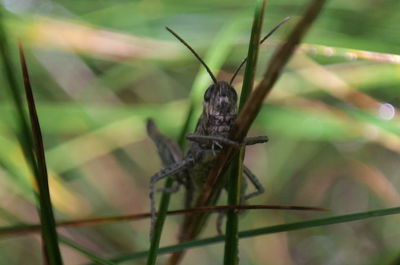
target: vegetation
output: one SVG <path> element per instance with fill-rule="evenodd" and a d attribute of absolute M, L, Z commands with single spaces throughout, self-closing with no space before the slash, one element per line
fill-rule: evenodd
<path fill-rule="evenodd" d="M 148 178 L 162 167 L 156 152 L 145 132 L 146 117 L 154 118 L 161 130 L 172 139 L 182 139 L 182 131 L 191 131 L 201 108 L 202 94 L 212 81 L 196 59 L 165 30 L 165 25 L 175 30 L 198 51 L 220 80 L 229 80 L 233 72 L 246 55 L 256 1 L 203 1 L 194 3 L 185 1 L 58 1 L 35 3 L 27 1 L 4 1 L 1 22 L 5 30 L 2 46 L 3 59 L 0 83 L 0 257 L 3 264 L 43 264 L 42 237 L 46 243 L 50 262 L 59 263 L 52 225 L 50 201 L 41 197 L 48 171 L 52 207 L 57 223 L 74 220 L 60 225 L 58 238 L 64 264 L 145 264 L 149 245 L 149 219 L 134 219 L 128 214 L 149 212 Z M 246 148 L 245 162 L 261 180 L 267 192 L 248 203 L 258 205 L 293 205 L 326 208 L 330 211 L 249 210 L 231 220 L 239 226 L 239 264 L 398 264 L 400 236 L 397 228 L 400 198 L 399 166 L 400 130 L 397 106 L 400 102 L 397 92 L 400 83 L 398 50 L 400 39 L 398 22 L 400 7 L 399 1 L 352 1 L 330 0 L 326 5 L 272 90 L 250 130 L 249 135 L 269 135 L 268 144 Z M 177 251 L 191 246 L 182 264 L 223 264 L 224 254 L 223 236 L 216 236 L 215 225 L 216 214 L 212 214 L 199 240 L 176 245 L 176 235 L 183 217 L 179 215 L 168 216 L 163 227 L 160 252 Z M 260 82 L 271 57 L 299 21 L 308 3 L 271 0 L 266 3 L 262 36 L 287 16 L 292 18 L 260 47 L 255 84 Z M 46 169 L 37 141 L 39 132 L 25 127 L 30 116 L 23 91 L 23 78 L 19 63 L 17 39 L 23 42 L 46 155 Z M 182 209 L 182 192 L 171 195 L 169 210 Z M 239 93 L 245 71 L 241 71 L 234 84 Z M 227 205 L 227 195 L 222 193 L 219 205 Z M 158 255 L 156 264 L 161 264 L 168 256 Z M 39 231 L 40 218 L 44 227 L 41 238 Z M 18 92 L 16 101 L 8 91 Z M 192 118 L 184 127 L 189 112 Z M 6 40 L 10 49 L 4 50 Z"/>

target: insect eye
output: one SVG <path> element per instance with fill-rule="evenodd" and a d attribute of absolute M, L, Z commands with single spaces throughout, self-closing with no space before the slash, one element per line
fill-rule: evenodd
<path fill-rule="evenodd" d="M 209 101 L 211 97 L 212 90 L 212 86 L 210 86 L 206 91 L 204 95 L 204 101 Z"/>

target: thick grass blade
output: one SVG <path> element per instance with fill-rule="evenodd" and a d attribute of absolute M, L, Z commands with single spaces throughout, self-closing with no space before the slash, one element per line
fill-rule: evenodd
<path fill-rule="evenodd" d="M 251 93 L 254 82 L 255 74 L 261 35 L 266 0 L 258 0 L 256 6 L 249 45 L 247 60 L 242 89 L 240 97 L 239 112 L 240 112 Z M 227 213 L 227 217 L 224 256 L 224 264 L 230 264 L 234 265 L 238 264 L 238 231 L 239 229 L 238 210 L 229 210 Z M 244 156 L 246 148 L 242 147 L 239 153 L 235 154 L 227 183 L 228 191 L 228 205 L 239 205 L 241 202 L 241 188 Z"/>
<path fill-rule="evenodd" d="M 166 212 L 167 212 L 170 200 L 170 194 L 164 192 L 162 195 L 155 225 L 154 231 L 151 239 L 149 252 L 148 253 L 147 265 L 153 265 L 156 263 L 157 257 L 157 253 L 159 246 L 160 243 L 163 226 L 166 218 Z M 173 184 L 173 180 L 172 178 L 168 178 L 165 183 L 165 188 L 171 188 Z"/>
<path fill-rule="evenodd" d="M 239 111 L 240 112 L 251 94 L 254 83 L 256 68 L 257 61 L 260 43 L 261 34 L 262 30 L 262 26 L 264 18 L 264 13 L 266 1 L 264 0 L 259 0 L 256 7 L 254 17 L 250 39 L 246 65 L 241 94 L 240 96 Z"/>
<path fill-rule="evenodd" d="M 239 232 L 239 239 L 271 234 L 298 230 L 324 226 L 351 222 L 363 220 L 371 218 L 400 214 L 400 207 L 395 207 L 380 210 L 368 211 L 358 213 L 343 215 L 300 222 L 272 226 Z M 225 237 L 222 235 L 198 240 L 194 240 L 185 242 L 175 245 L 160 248 L 157 254 L 164 254 L 181 251 L 191 248 L 209 246 L 216 243 L 220 243 L 224 241 Z M 112 262 L 118 263 L 147 257 L 148 251 L 140 252 L 129 255 L 125 255 L 111 259 Z"/>
<path fill-rule="evenodd" d="M 20 95 L 19 90 L 11 60 L 9 57 L 9 51 L 5 32 L 2 23 L 0 23 L 0 48 L 1 56 L 9 85 L 10 92 L 16 109 L 16 114 L 15 118 L 19 125 L 17 133 L 19 140 L 28 163 L 34 174 L 36 187 L 38 190 L 37 196 L 39 201 L 39 212 L 42 230 L 43 248 L 44 258 L 48 264 L 55 265 L 63 264 L 59 247 L 50 197 L 47 179 L 47 172 L 45 163 L 43 147 L 39 124 L 36 113 L 34 101 L 32 94 L 26 65 L 22 49 L 20 46 L 21 62 L 26 91 L 33 131 L 31 132 L 26 116 L 23 105 L 23 101 Z"/>
<path fill-rule="evenodd" d="M 26 97 L 28 104 L 29 114 L 31 122 L 33 138 L 33 149 L 35 153 L 37 167 L 37 171 L 35 175 L 37 185 L 39 193 L 38 195 L 40 208 L 40 216 L 42 227 L 42 236 L 44 241 L 46 254 L 50 264 L 63 264 L 59 247 L 54 215 L 49 190 L 47 169 L 44 150 L 44 146 L 39 122 L 32 90 L 28 71 L 23 48 L 21 42 L 19 42 L 19 49 Z"/>

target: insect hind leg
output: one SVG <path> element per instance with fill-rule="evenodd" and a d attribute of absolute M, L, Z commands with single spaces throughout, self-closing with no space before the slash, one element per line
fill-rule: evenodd
<path fill-rule="evenodd" d="M 252 183 L 256 190 L 255 191 L 248 194 L 243 195 L 241 199 L 241 203 L 243 203 L 251 198 L 259 195 L 265 192 L 264 188 L 258 179 L 250 170 L 250 169 L 245 166 L 244 167 L 243 172 L 244 174 L 247 178 Z M 220 213 L 219 211 L 216 221 L 216 229 L 219 235 L 223 234 L 222 228 L 224 219 L 226 214 L 226 211 L 221 211 Z M 245 190 L 245 186 L 243 190 Z M 242 213 L 242 211 L 239 212 Z"/>
<path fill-rule="evenodd" d="M 265 190 L 264 188 L 258 179 L 250 170 L 250 169 L 245 166 L 244 167 L 243 172 L 253 185 L 255 187 L 256 191 L 250 193 L 243 196 L 243 200 L 245 201 L 251 198 L 259 195 L 265 192 Z"/>
<path fill-rule="evenodd" d="M 156 125 L 152 119 L 148 119 L 146 125 L 147 129 L 147 133 L 156 146 L 158 153 L 163 164 L 166 167 L 183 159 L 183 156 L 181 151 L 177 144 L 172 141 L 162 134 L 158 129 Z"/>

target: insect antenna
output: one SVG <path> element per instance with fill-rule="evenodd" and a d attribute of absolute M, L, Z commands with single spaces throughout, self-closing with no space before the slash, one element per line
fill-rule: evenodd
<path fill-rule="evenodd" d="M 217 83 L 217 79 L 216 78 L 210 69 L 207 65 L 202 59 L 190 45 L 185 41 L 176 33 L 171 29 L 168 27 L 165 28 L 172 34 L 183 44 L 190 50 L 193 54 L 201 63 L 205 68 L 210 76 L 214 83 L 215 84 Z"/>
<path fill-rule="evenodd" d="M 278 24 L 266 35 L 260 40 L 260 44 L 261 44 L 266 40 L 278 29 L 291 18 L 289 17 L 287 17 Z M 247 56 L 240 64 L 235 71 L 229 83 L 231 86 L 238 73 L 246 62 L 247 60 Z"/>

